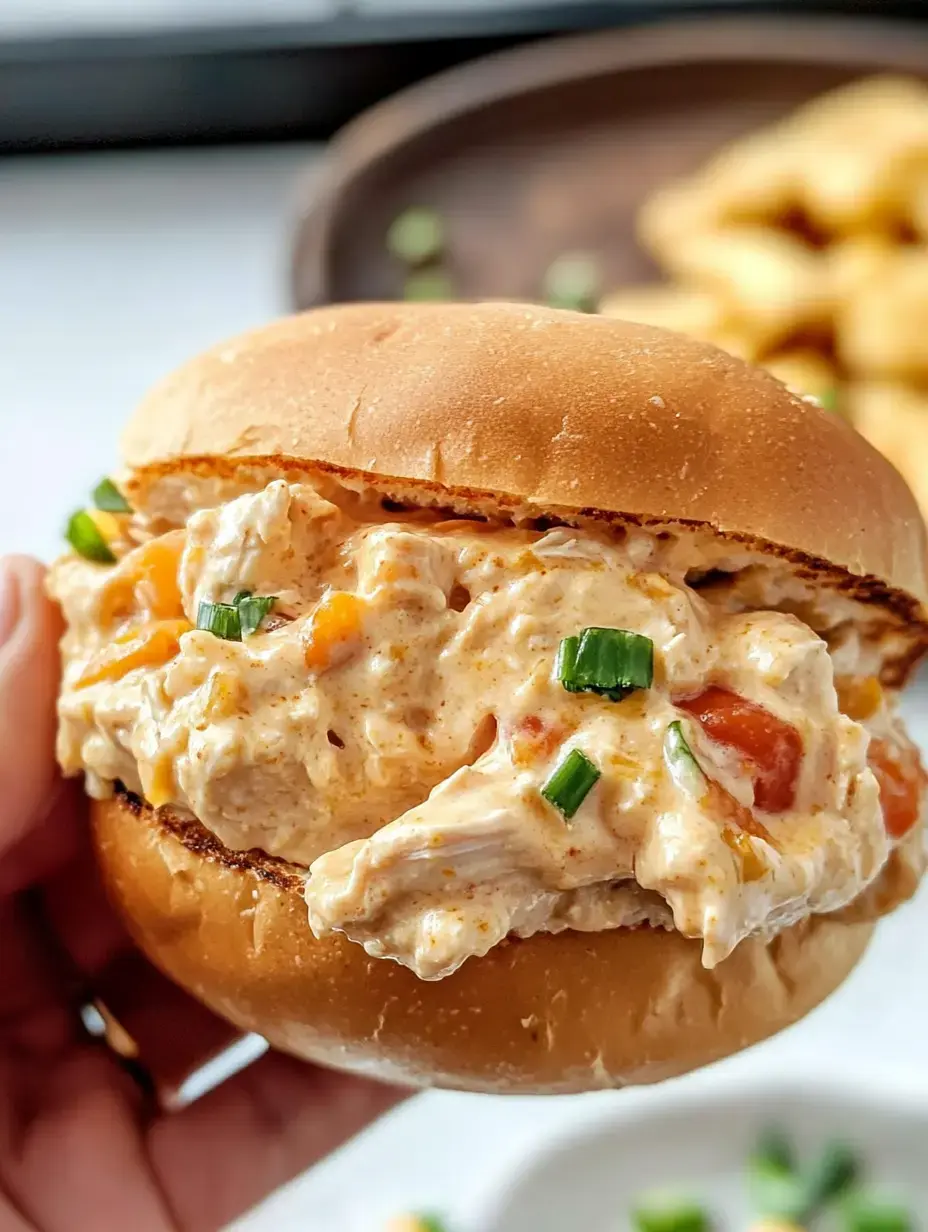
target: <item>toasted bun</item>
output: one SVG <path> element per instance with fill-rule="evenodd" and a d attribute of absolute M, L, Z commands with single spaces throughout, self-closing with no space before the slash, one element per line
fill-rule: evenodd
<path fill-rule="evenodd" d="M 912 496 L 894 469 L 839 419 L 793 396 L 775 380 L 708 346 L 644 326 L 514 305 L 367 305 L 329 309 L 285 320 L 213 350 L 163 382 L 139 410 L 123 441 L 133 504 L 154 519 L 202 479 L 304 473 L 367 495 L 509 519 L 644 525 L 681 536 L 686 545 L 712 537 L 739 559 L 752 553 L 859 600 L 893 678 L 901 679 L 928 642 L 923 602 L 928 589 L 924 527 Z M 438 983 L 429 983 L 341 938 L 317 941 L 308 928 L 301 870 L 269 858 L 226 851 L 200 826 L 119 796 L 94 807 L 95 836 L 109 889 L 140 943 L 158 965 L 219 1013 L 298 1056 L 406 1082 L 490 1091 L 559 1092 L 655 1081 L 712 1061 L 765 1037 L 802 1016 L 843 980 L 862 953 L 870 934 L 869 899 L 854 917 L 810 919 L 771 941 L 749 940 L 712 973 L 702 969 L 700 943 L 652 929 L 561 934 L 505 943 Z"/>
<path fill-rule="evenodd" d="M 814 917 L 767 943 L 749 940 L 713 972 L 702 969 L 700 944 L 673 933 L 649 929 L 547 935 L 506 943 L 439 982 L 424 983 L 398 964 L 369 958 L 361 947 L 340 938 L 318 941 L 309 930 L 298 871 L 279 861 L 227 851 L 196 823 L 184 823 L 124 796 L 93 804 L 93 831 L 109 891 L 143 950 L 162 970 L 223 1016 L 296 1056 L 402 1083 L 501 1093 L 560 1093 L 660 1081 L 733 1053 L 783 1028 L 807 1013 L 845 979 L 868 945 L 872 924 Z"/>
<path fill-rule="evenodd" d="M 144 506 L 147 488 L 166 472 L 211 468 L 223 472 L 261 463 L 336 471 L 410 502 L 488 507 L 504 516 L 575 516 L 700 527 L 783 558 L 892 612 L 909 630 L 910 639 L 924 641 L 928 572 L 925 529 L 915 500 L 894 467 L 838 417 L 791 394 L 779 381 L 711 346 L 647 326 L 537 307 L 493 303 L 474 305 L 385 304 L 336 306 L 285 319 L 222 345 L 187 364 L 155 388 L 128 426 L 123 442 L 125 462 L 134 473 L 134 500 Z"/>

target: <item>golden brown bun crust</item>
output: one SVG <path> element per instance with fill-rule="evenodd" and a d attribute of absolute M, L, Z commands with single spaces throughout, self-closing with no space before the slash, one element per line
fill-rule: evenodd
<path fill-rule="evenodd" d="M 800 557 L 817 571 L 829 564 L 871 580 L 868 596 L 907 619 L 923 615 L 912 601 L 928 598 L 925 528 L 913 497 L 895 469 L 839 418 L 792 395 L 777 380 L 712 347 L 655 328 L 545 308 L 496 303 L 475 305 L 343 305 L 285 319 L 212 349 L 160 383 L 139 409 L 123 437 L 125 461 L 135 472 L 194 464 L 205 459 L 294 461 L 460 493 L 491 494 L 503 512 L 513 506 L 703 524 L 739 539 Z"/>
<path fill-rule="evenodd" d="M 166 820 L 126 796 L 93 805 L 94 837 L 109 892 L 142 948 L 159 967 L 223 1016 L 293 1055 L 399 1082 L 503 1093 L 556 1093 L 658 1081 L 721 1058 L 778 1031 L 805 1014 L 842 982 L 866 948 L 872 925 L 814 917 L 766 945 L 758 940 L 742 943 L 729 960 L 710 973 L 701 967 L 699 943 L 657 930 L 616 930 L 595 934 L 567 933 L 504 944 L 442 981 L 426 984 L 398 964 L 369 958 L 359 946 L 341 938 L 317 941 L 308 927 L 300 880 L 293 867 L 265 858 L 256 861 L 224 850 L 201 826 Z"/>

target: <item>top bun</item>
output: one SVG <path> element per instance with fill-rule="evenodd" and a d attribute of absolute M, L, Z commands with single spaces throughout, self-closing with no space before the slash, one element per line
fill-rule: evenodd
<path fill-rule="evenodd" d="M 216 347 L 163 380 L 143 403 L 125 432 L 123 447 L 135 498 L 144 506 L 146 491 L 165 472 L 233 472 L 251 465 L 334 472 L 398 500 L 488 511 L 515 518 L 596 519 L 709 531 L 735 544 L 779 557 L 795 571 L 880 607 L 907 645 L 899 657 L 910 663 L 928 635 L 924 605 L 928 594 L 925 527 L 913 496 L 893 466 L 840 418 L 789 392 L 778 380 L 709 345 L 650 327 L 605 318 L 514 304 L 360 304 L 328 308 L 288 318 Z"/>

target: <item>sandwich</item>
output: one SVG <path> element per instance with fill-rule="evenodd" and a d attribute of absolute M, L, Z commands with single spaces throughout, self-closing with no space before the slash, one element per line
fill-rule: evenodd
<path fill-rule="evenodd" d="M 571 1092 L 661 1080 L 732 1053 L 798 1020 L 842 982 L 863 954 L 876 920 L 912 895 L 923 871 L 924 772 L 896 705 L 928 643 L 926 533 L 913 497 L 896 471 L 842 420 L 719 349 L 651 327 L 522 305 L 353 304 L 296 315 L 218 346 L 161 382 L 128 423 L 121 466 L 68 525 L 72 550 L 52 567 L 48 586 L 65 613 L 57 754 L 65 775 L 84 775 L 104 883 L 140 947 L 162 970 L 230 1022 L 299 1057 L 400 1082 L 494 1092 Z"/>

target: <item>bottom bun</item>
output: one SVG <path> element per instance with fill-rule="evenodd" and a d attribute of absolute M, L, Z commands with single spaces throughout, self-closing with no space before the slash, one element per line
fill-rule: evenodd
<path fill-rule="evenodd" d="M 504 943 L 442 981 L 425 983 L 394 962 L 369 958 L 361 947 L 340 937 L 318 941 L 309 930 L 299 871 L 279 860 L 225 850 L 200 824 L 185 822 L 125 795 L 93 805 L 94 834 L 108 890 L 141 948 L 163 971 L 233 1024 L 266 1037 L 275 1047 L 302 1058 L 400 1083 L 499 1093 L 565 1093 L 659 1081 L 724 1057 L 778 1031 L 800 1018 L 840 984 L 864 952 L 873 925 L 814 916 L 771 941 L 748 940 L 712 972 L 701 967 L 701 944 L 673 933 L 646 928 L 589 934 L 569 932 Z"/>

